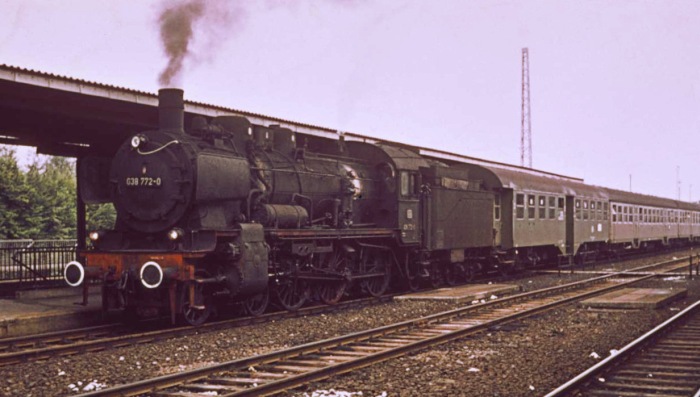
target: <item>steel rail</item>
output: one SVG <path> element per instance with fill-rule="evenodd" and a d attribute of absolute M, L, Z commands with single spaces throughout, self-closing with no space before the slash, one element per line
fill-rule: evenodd
<path fill-rule="evenodd" d="M 236 327 L 314 314 L 323 313 L 374 303 L 385 302 L 393 298 L 396 294 L 385 296 L 379 299 L 373 298 L 367 298 L 342 302 L 332 306 L 322 305 L 306 307 L 294 312 L 281 311 L 267 314 L 257 317 L 245 317 L 204 324 L 197 327 L 188 327 L 171 328 L 138 333 L 131 333 L 126 326 L 119 324 L 114 324 L 18 337 L 0 339 L 0 367 L 18 363 L 42 359 L 47 359 L 55 355 L 66 356 L 90 351 L 98 351 L 127 345 L 152 342 L 169 338 L 187 335 L 197 332 L 210 332 L 231 327 Z M 643 266 L 628 270 L 630 272 L 641 269 L 648 269 L 686 260 L 686 257 Z"/>
<path fill-rule="evenodd" d="M 615 354 L 611 355 L 573 378 L 550 392 L 544 397 L 556 397 L 568 395 L 570 393 L 580 391 L 577 389 L 585 388 L 585 383 L 591 381 L 593 377 L 608 370 L 624 361 L 629 359 L 642 348 L 647 346 L 659 338 L 663 338 L 667 333 L 672 331 L 696 312 L 700 306 L 700 300 L 699 300 L 645 334 L 641 336 L 622 348 Z M 698 368 L 700 371 L 700 363 L 698 363 Z M 696 393 L 700 393 L 699 389 Z"/>
<path fill-rule="evenodd" d="M 0 356 L 5 352 L 14 352 L 23 349 L 30 349 L 33 347 L 40 347 L 55 343 L 67 343 L 70 341 L 75 341 L 81 339 L 88 339 L 112 333 L 123 328 L 124 324 L 106 324 L 97 326 L 74 329 L 63 331 L 56 331 L 44 333 L 5 338 L 0 339 Z"/>
<path fill-rule="evenodd" d="M 316 305 L 302 308 L 294 312 L 282 311 L 269 313 L 256 317 L 251 316 L 224 320 L 216 322 L 206 323 L 199 326 L 188 326 L 160 329 L 143 332 L 112 336 L 121 330 L 128 332 L 128 327 L 115 324 L 19 337 L 0 339 L 0 367 L 18 363 L 43 359 L 47 359 L 53 356 L 64 356 L 89 352 L 105 350 L 111 348 L 153 342 L 160 340 L 199 333 L 216 331 L 229 328 L 263 323 L 329 312 L 391 301 L 395 295 L 378 296 L 340 302 L 334 305 Z"/>
<path fill-rule="evenodd" d="M 97 392 L 82 394 L 81 397 L 108 396 L 129 396 L 153 393 L 158 396 L 197 395 L 196 391 L 205 392 L 215 391 L 221 396 L 265 395 L 285 390 L 404 355 L 411 352 L 451 341 L 496 325 L 520 319 L 603 292 L 618 289 L 656 276 L 652 275 L 638 277 L 626 282 L 619 282 L 609 286 L 597 285 L 608 280 L 623 276 L 625 271 L 608 275 L 502 298 L 421 318 L 329 339 L 309 343 L 283 350 L 144 380 L 117 386 Z M 222 375 L 212 378 L 212 374 L 233 373 L 233 377 Z M 183 388 L 186 392 L 166 390 L 174 387 Z M 191 382 L 203 380 L 209 383 L 200 384 Z M 465 317 L 470 314 L 475 314 L 473 318 Z"/>

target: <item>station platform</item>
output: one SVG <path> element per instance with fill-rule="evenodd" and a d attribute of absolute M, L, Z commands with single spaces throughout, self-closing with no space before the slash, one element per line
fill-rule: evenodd
<path fill-rule="evenodd" d="M 661 307 L 669 303 L 674 300 L 687 296 L 687 289 L 669 289 L 647 288 L 624 288 L 588 299 L 581 302 L 582 306 L 594 308 L 617 309 L 653 309 Z"/>
<path fill-rule="evenodd" d="M 470 285 L 464 285 L 453 287 L 407 294 L 395 297 L 396 300 L 432 300 L 449 301 L 457 303 L 470 302 L 476 300 L 489 299 L 493 297 L 500 297 L 503 295 L 518 292 L 522 289 L 518 285 L 500 284 L 472 284 Z"/>
<path fill-rule="evenodd" d="M 11 337 L 96 325 L 102 322 L 101 309 L 101 299 L 98 288 L 94 288 L 89 297 L 87 306 L 81 305 L 82 299 L 82 288 L 60 288 L 52 289 L 18 292 L 15 299 L 0 299 L 0 338 Z"/>

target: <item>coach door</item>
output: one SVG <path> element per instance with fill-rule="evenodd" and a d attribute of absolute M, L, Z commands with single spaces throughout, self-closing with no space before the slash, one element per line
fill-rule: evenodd
<path fill-rule="evenodd" d="M 575 228 L 574 219 L 574 196 L 566 196 L 565 220 L 566 236 L 566 254 L 575 254 L 575 237 L 574 232 Z"/>

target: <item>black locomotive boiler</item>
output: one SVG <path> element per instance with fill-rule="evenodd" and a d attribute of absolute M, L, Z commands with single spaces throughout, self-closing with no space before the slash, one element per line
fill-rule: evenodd
<path fill-rule="evenodd" d="M 579 179 L 392 143 L 311 137 L 274 125 L 253 125 L 244 117 L 193 118 L 185 131 L 183 90 L 167 89 L 159 91 L 159 129 L 136 134 L 119 147 L 109 163 L 84 158 L 78 173 L 81 196 L 88 203 L 112 202 L 118 214 L 114 229 L 90 232 L 91 246 L 65 267 L 66 283 L 88 289 L 91 280 L 101 280 L 103 310 L 119 310 L 142 317 L 166 313 L 189 324 L 201 324 L 215 308 L 239 303 L 252 315 L 262 314 L 271 300 L 287 310 L 296 310 L 311 298 L 332 305 L 348 294 L 384 295 L 391 282 L 416 289 L 421 283 L 436 286 L 472 279 L 478 273 L 494 271 L 506 272 L 562 258 L 579 259 L 604 252 L 692 243 L 700 237 L 700 205 L 589 186 Z"/>
<path fill-rule="evenodd" d="M 298 309 L 311 295 L 327 303 L 337 302 L 351 285 L 373 295 L 383 295 L 389 283 L 396 241 L 395 167 L 379 148 L 366 144 L 350 143 L 337 145 L 325 152 L 314 152 L 297 143 L 295 133 L 286 128 L 253 126 L 243 117 L 219 117 L 208 123 L 202 118 L 195 119 L 186 133 L 184 129 L 182 90 L 160 90 L 159 129 L 134 135 L 117 150 L 106 178 L 95 177 L 95 169 L 81 170 L 83 196 L 88 201 L 111 201 L 118 212 L 114 230 L 91 232 L 92 248 L 81 253 L 84 263 L 72 262 L 65 267 L 65 278 L 70 285 L 89 287 L 86 278 L 101 278 L 104 310 L 120 309 L 143 316 L 166 310 L 192 324 L 202 323 L 216 304 L 241 300 L 249 313 L 258 314 L 265 310 L 270 294 L 287 310 Z M 418 233 L 413 227 L 409 234 Z"/>

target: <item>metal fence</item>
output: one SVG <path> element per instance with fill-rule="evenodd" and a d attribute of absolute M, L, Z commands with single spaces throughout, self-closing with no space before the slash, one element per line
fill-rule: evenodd
<path fill-rule="evenodd" d="M 69 262 L 75 260 L 77 244 L 76 240 L 0 240 L 0 282 L 13 282 L 23 284 L 40 284 L 62 280 L 64 265 Z"/>

